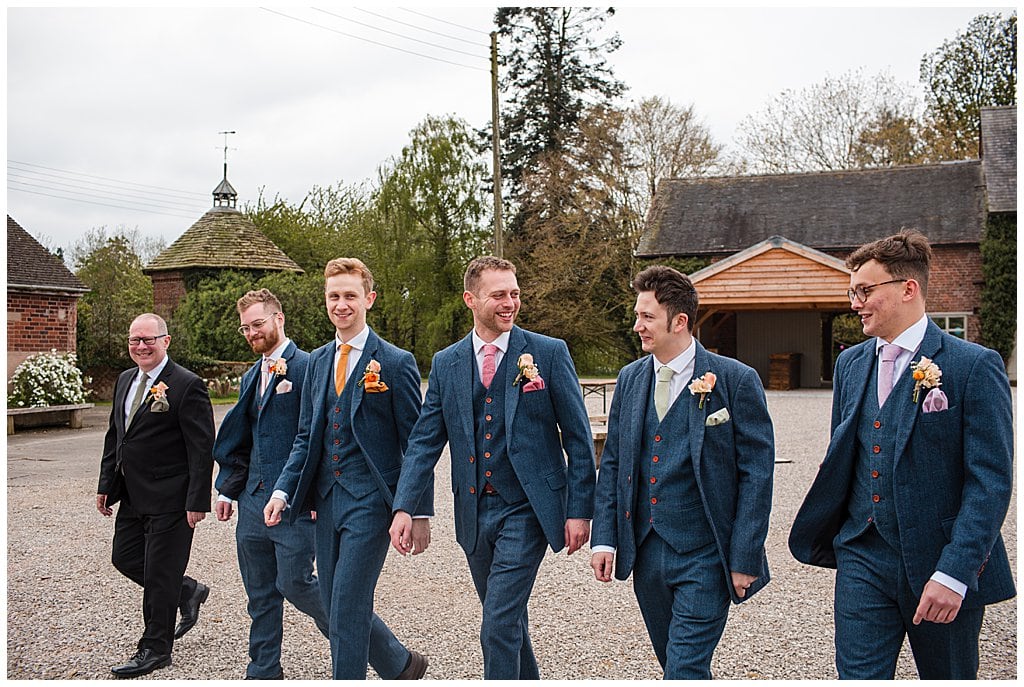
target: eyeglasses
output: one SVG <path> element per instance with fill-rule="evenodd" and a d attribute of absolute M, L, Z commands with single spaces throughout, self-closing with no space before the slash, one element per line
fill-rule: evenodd
<path fill-rule="evenodd" d="M 251 323 L 251 325 L 242 325 L 237 330 L 241 335 L 246 336 L 252 331 L 261 329 L 266 323 L 274 318 L 281 311 L 278 311 L 261 320 L 257 320 Z"/>
<path fill-rule="evenodd" d="M 148 346 L 154 345 L 158 339 L 164 338 L 170 335 L 166 334 L 146 337 L 129 337 L 127 340 L 129 345 L 136 346 L 142 343 Z"/>
<path fill-rule="evenodd" d="M 895 283 L 900 283 L 908 281 L 907 279 L 896 279 L 865 286 L 859 286 L 853 289 L 848 289 L 847 294 L 851 303 L 853 303 L 855 298 L 862 303 L 866 303 L 871 291 L 875 288 L 879 286 Z"/>

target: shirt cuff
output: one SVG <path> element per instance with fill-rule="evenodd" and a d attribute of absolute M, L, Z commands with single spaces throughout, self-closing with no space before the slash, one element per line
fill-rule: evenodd
<path fill-rule="evenodd" d="M 418 519 L 429 519 L 433 516 L 425 515 L 413 515 L 412 518 L 413 520 Z"/>
<path fill-rule="evenodd" d="M 615 547 L 604 545 L 598 545 L 594 546 L 591 546 L 591 553 L 609 553 L 614 554 L 616 551 Z"/>
<path fill-rule="evenodd" d="M 221 502 L 232 503 L 233 499 L 223 494 L 220 494 L 217 499 L 217 502 Z"/>
<path fill-rule="evenodd" d="M 967 585 L 946 574 L 939 571 L 935 571 L 930 579 L 946 587 L 959 594 L 961 598 L 965 597 L 968 588 Z"/>
<path fill-rule="evenodd" d="M 280 499 L 285 502 L 286 506 L 285 508 L 287 511 L 288 505 L 288 497 L 287 493 L 281 490 L 275 490 L 272 494 L 272 498 L 276 498 Z"/>

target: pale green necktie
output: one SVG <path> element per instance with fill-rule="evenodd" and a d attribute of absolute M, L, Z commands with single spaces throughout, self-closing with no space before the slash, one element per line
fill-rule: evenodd
<path fill-rule="evenodd" d="M 126 430 L 129 427 L 136 412 L 139 408 L 145 394 L 148 378 L 147 374 L 143 372 L 135 395 L 130 405 L 125 425 Z"/>
<path fill-rule="evenodd" d="M 654 393 L 654 401 L 659 423 L 667 413 L 669 408 L 670 388 L 670 382 L 675 373 L 668 365 L 659 368 L 657 374 L 657 380 Z"/>

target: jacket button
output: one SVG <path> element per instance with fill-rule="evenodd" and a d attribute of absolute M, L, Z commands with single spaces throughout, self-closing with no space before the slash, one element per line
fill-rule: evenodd
<path fill-rule="evenodd" d="M 630 511 L 627 510 L 625 513 L 625 517 L 626 519 L 630 519 L 631 515 L 630 516 Z"/>
<path fill-rule="evenodd" d="M 879 476 L 879 472 L 876 470 L 872 470 L 871 473 L 872 478 L 873 478 L 877 479 Z"/>
<path fill-rule="evenodd" d="M 340 412 L 340 408 L 336 407 L 335 406 L 334 411 L 335 413 L 339 413 Z"/>
<path fill-rule="evenodd" d="M 474 455 L 469 457 L 469 462 L 472 463 L 476 462 L 475 461 Z"/>
<path fill-rule="evenodd" d="M 651 484 L 655 484 L 657 482 L 657 478 L 656 477 L 652 477 L 651 476 L 650 481 Z"/>
<path fill-rule="evenodd" d="M 881 449 L 880 446 L 876 445 L 874 447 L 873 445 L 872 451 L 876 454 L 880 453 Z"/>
<path fill-rule="evenodd" d="M 488 404 L 492 403 L 492 398 L 490 397 L 488 397 L 485 399 Z"/>
<path fill-rule="evenodd" d="M 653 455 L 652 461 L 655 463 L 659 462 L 659 458 L 656 454 L 654 457 Z"/>
<path fill-rule="evenodd" d="M 661 440 L 661 436 L 659 435 L 655 435 L 654 439 L 656 442 L 660 442 Z"/>
<path fill-rule="evenodd" d="M 333 455 L 332 458 L 335 462 L 339 461 L 339 456 L 337 455 Z"/>
<path fill-rule="evenodd" d="M 879 495 L 876 494 L 872 496 L 872 501 L 875 503 L 877 503 L 881 500 Z"/>
<path fill-rule="evenodd" d="M 336 470 L 334 473 L 334 474 L 336 477 L 340 477 L 341 476 L 341 472 L 340 470 Z"/>
<path fill-rule="evenodd" d="M 874 421 L 873 426 L 875 429 L 879 429 L 881 426 L 881 425 L 880 421 L 876 421 L 878 420 Z"/>
<path fill-rule="evenodd" d="M 476 490 L 474 486 L 470 486 L 469 490 L 470 494 L 475 494 L 476 492 Z"/>
<path fill-rule="evenodd" d="M 655 505 L 657 503 L 657 499 L 656 497 L 652 497 L 650 501 L 652 505 Z"/>
<path fill-rule="evenodd" d="M 484 457 L 488 459 L 491 457 L 491 453 L 489 452 L 485 452 Z"/>
<path fill-rule="evenodd" d="M 334 444 L 336 445 L 340 444 L 340 439 L 336 439 L 338 438 L 334 439 Z"/>
<path fill-rule="evenodd" d="M 488 440 L 492 438 L 492 434 L 490 433 L 486 433 L 485 435 L 485 439 L 489 439 Z"/>
<path fill-rule="evenodd" d="M 627 475 L 627 482 L 631 482 L 631 475 Z"/>
<path fill-rule="evenodd" d="M 486 477 L 490 477 L 492 476 L 492 472 L 490 471 L 485 471 L 485 475 Z"/>
<path fill-rule="evenodd" d="M 492 416 L 489 414 L 488 413 L 485 417 L 485 418 L 487 421 L 491 421 L 492 420 Z"/>

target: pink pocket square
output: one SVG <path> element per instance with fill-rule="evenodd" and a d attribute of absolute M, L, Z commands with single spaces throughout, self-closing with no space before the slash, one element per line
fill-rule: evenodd
<path fill-rule="evenodd" d="M 948 409 L 948 400 L 944 393 L 940 389 L 936 388 L 930 391 L 926 396 L 923 402 L 923 413 L 929 413 L 936 412 Z"/>
<path fill-rule="evenodd" d="M 288 393 L 292 390 L 293 386 L 291 381 L 285 379 L 280 382 L 275 388 L 277 394 L 283 394 Z"/>
<path fill-rule="evenodd" d="M 546 385 L 542 377 L 538 376 L 532 380 L 528 383 L 523 386 L 523 393 L 533 392 L 539 390 L 546 388 Z"/>

